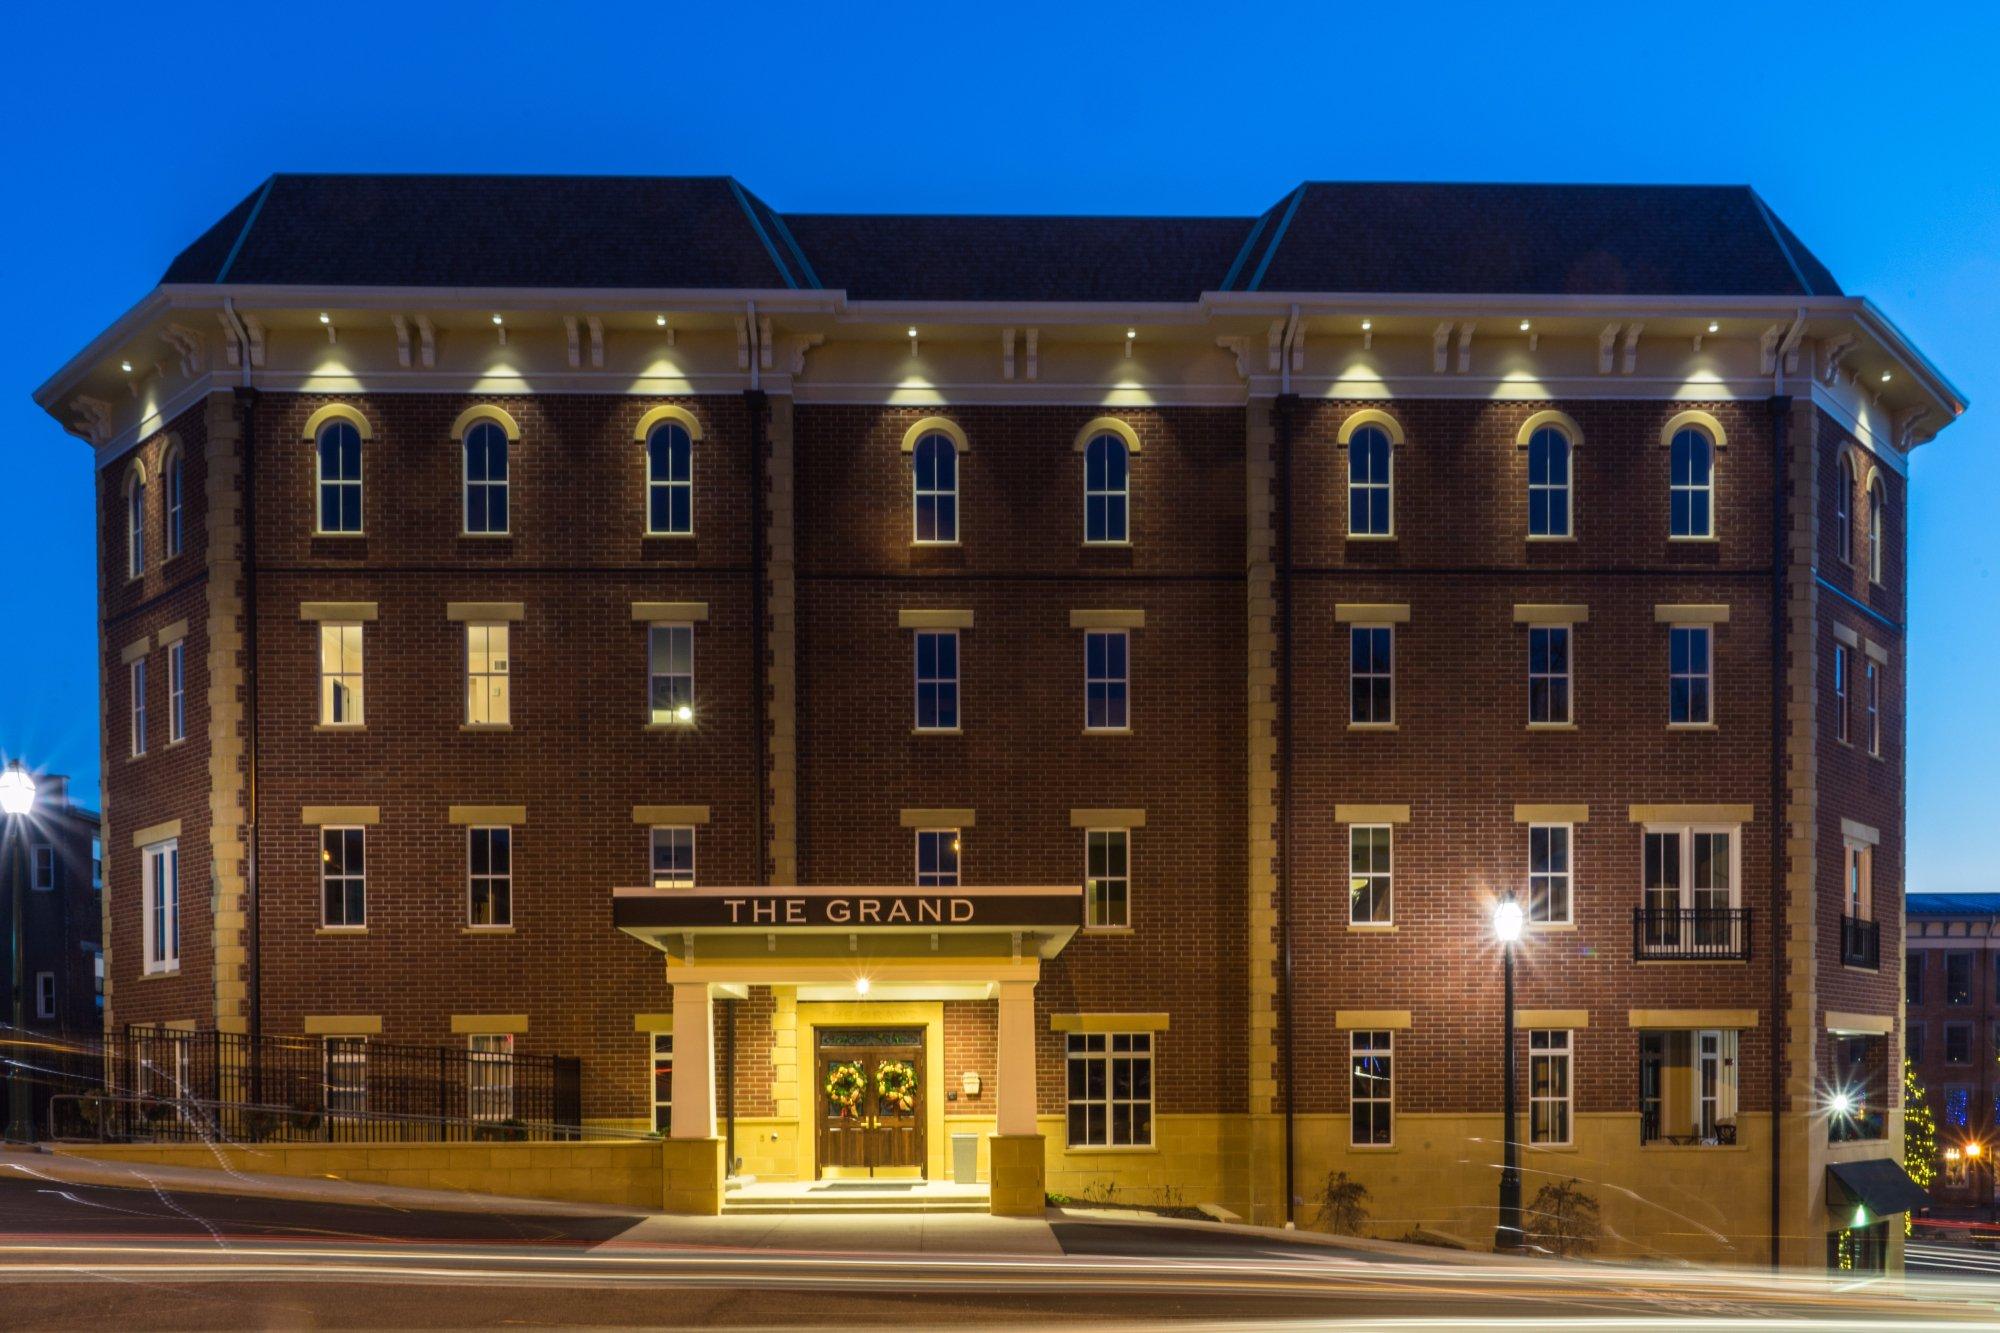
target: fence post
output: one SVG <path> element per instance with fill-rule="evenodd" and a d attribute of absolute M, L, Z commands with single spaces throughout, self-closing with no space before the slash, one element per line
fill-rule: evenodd
<path fill-rule="evenodd" d="M 449 1138 L 449 1127 L 447 1123 L 447 1098 L 446 1085 L 447 1063 L 447 1049 L 441 1044 L 437 1049 L 437 1071 L 436 1114 L 438 1122 L 436 1137 L 441 1140 Z"/>

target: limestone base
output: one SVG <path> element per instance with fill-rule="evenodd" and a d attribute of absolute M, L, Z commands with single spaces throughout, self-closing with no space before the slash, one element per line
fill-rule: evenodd
<path fill-rule="evenodd" d="M 712 1216 L 720 1214 L 726 1179 L 726 1164 L 724 1160 L 724 1141 L 720 1138 L 680 1139 L 670 1138 L 662 1141 L 662 1211 L 671 1214 Z"/>
<path fill-rule="evenodd" d="M 1045 1140 L 1041 1134 L 1029 1135 L 995 1135 L 990 1138 L 990 1213 L 1003 1216 L 1042 1216 L 1047 1205 L 1045 1155 Z"/>

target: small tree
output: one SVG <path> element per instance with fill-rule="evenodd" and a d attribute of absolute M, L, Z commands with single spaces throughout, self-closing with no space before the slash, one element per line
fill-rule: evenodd
<path fill-rule="evenodd" d="M 1929 1106 L 1927 1090 L 1918 1078 L 1913 1064 L 1906 1059 L 1904 1063 L 1904 1128 L 1905 1132 L 1904 1165 L 1906 1171 L 1916 1183 L 1928 1190 L 1939 1171 L 1939 1151 L 1935 1118 Z M 1905 1236 L 1911 1234 L 1912 1217 L 1907 1211 L 1904 1215 Z"/>
<path fill-rule="evenodd" d="M 1351 1178 L 1344 1172 L 1329 1172 L 1320 1188 L 1317 1206 L 1317 1220 L 1329 1233 L 1341 1235 L 1358 1235 L 1370 1214 L 1367 1203 L 1369 1192 L 1365 1184 Z"/>
<path fill-rule="evenodd" d="M 1578 1180 L 1573 1178 L 1566 1182 L 1551 1182 L 1540 1189 L 1529 1206 L 1531 1222 L 1525 1229 L 1529 1240 L 1563 1258 L 1590 1254 L 1596 1250 L 1601 1233 L 1599 1206 L 1595 1198 L 1583 1191 Z"/>

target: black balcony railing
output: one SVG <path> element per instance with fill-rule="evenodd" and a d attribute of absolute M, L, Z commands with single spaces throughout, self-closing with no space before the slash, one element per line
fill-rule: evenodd
<path fill-rule="evenodd" d="M 1841 956 L 1844 965 L 1880 970 L 1880 925 L 1872 920 L 1844 915 L 1841 920 Z"/>
<path fill-rule="evenodd" d="M 1750 908 L 1651 908 L 1643 907 L 1633 910 L 1633 957 L 1642 960 L 1744 960 L 1750 956 Z"/>

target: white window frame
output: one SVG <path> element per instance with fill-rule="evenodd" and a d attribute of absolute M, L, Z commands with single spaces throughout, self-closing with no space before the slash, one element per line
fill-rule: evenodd
<path fill-rule="evenodd" d="M 1394 1146 L 1396 1119 L 1394 1093 L 1396 1059 L 1393 1030 L 1351 1030 L 1349 1055 L 1350 1147 L 1387 1148 Z M 1387 1115 L 1387 1137 L 1378 1139 L 1372 1133 L 1366 1138 L 1362 1137 L 1360 1120 L 1356 1112 L 1363 1106 L 1385 1108 Z M 1371 1073 L 1365 1096 L 1361 1064 L 1364 1059 L 1382 1058 L 1386 1063 L 1387 1076 L 1377 1083 Z"/>
<path fill-rule="evenodd" d="M 913 668 L 912 724 L 915 731 L 952 733 L 962 730 L 962 693 L 961 689 L 962 645 L 958 629 L 917 629 L 912 634 Z M 923 650 L 926 639 L 942 642 L 948 639 L 952 646 L 952 667 L 948 675 L 936 667 L 931 675 L 924 675 Z M 951 704 L 951 719 L 948 724 L 935 721 L 928 725 L 924 722 L 923 699 L 927 688 L 936 691 L 936 701 L 941 703 L 948 688 Z M 940 706 L 933 711 L 941 718 L 943 712 Z"/>
<path fill-rule="evenodd" d="M 165 503 L 165 559 L 169 560 L 181 554 L 184 548 L 184 451 L 177 447 L 170 451 L 162 468 Z"/>
<path fill-rule="evenodd" d="M 178 972 L 180 963 L 179 946 L 179 917 L 180 895 L 177 839 L 170 839 L 142 847 L 142 931 L 143 973 L 148 974 Z"/>
<path fill-rule="evenodd" d="M 511 626 L 507 621 L 467 623 L 465 630 L 466 702 L 465 722 L 468 726 L 500 728 L 511 726 Z M 501 649 L 497 655 L 493 650 L 496 635 Z"/>
<path fill-rule="evenodd" d="M 1669 539 L 1673 541 L 1708 541 L 1715 540 L 1718 528 L 1716 508 L 1716 475 L 1720 452 L 1712 435 L 1699 426 L 1683 426 L 1669 442 Z M 1692 433 L 1703 441 L 1707 449 L 1707 480 L 1702 484 L 1676 482 L 1673 476 L 1673 456 L 1680 436 Z M 1705 498 L 1703 510 L 1707 523 L 1700 531 L 1673 532 L 1673 497 L 1682 493 L 1689 495 L 1689 511 L 1692 516 L 1694 506 L 1692 497 L 1699 495 Z"/>
<path fill-rule="evenodd" d="M 1534 823 L 1527 826 L 1528 844 L 1528 862 L 1527 923 L 1530 927 L 1571 925 L 1575 920 L 1575 825 L 1566 823 Z M 1536 839 L 1538 834 L 1560 835 L 1563 870 L 1537 871 L 1536 866 Z M 1550 901 L 1559 888 L 1563 909 L 1560 915 L 1545 910 L 1540 916 L 1536 914 L 1537 890 L 1545 890 L 1544 903 Z M 1555 845 L 1555 839 L 1550 838 L 1550 846 Z"/>
<path fill-rule="evenodd" d="M 1852 458 L 1844 452 L 1839 461 L 1839 475 L 1836 487 L 1834 525 L 1839 541 L 1838 555 L 1842 564 L 1851 568 L 1854 562 L 1854 532 L 1852 526 L 1852 498 L 1857 480 Z"/>
<path fill-rule="evenodd" d="M 695 701 L 695 637 L 693 624 L 688 622 L 663 622 L 649 625 L 647 637 L 647 708 L 650 724 L 654 726 L 688 726 L 693 724 Z M 665 709 L 658 708 L 659 681 L 674 682 L 684 679 L 686 683 L 684 700 Z M 684 636 L 686 645 L 686 672 L 671 670 L 674 641 Z M 668 670 L 658 670 L 662 642 L 667 645 Z"/>
<path fill-rule="evenodd" d="M 1675 624 L 1669 626 L 1669 707 L 1668 726 L 1675 728 L 1712 728 L 1715 724 L 1715 661 L 1716 635 L 1712 624 Z M 1703 669 L 1678 672 L 1673 669 L 1672 654 L 1673 635 L 1682 633 L 1699 634 L 1704 645 Z M 1698 681 L 1705 687 L 1700 694 L 1705 707 L 1701 717 L 1690 716 L 1684 719 L 1675 719 L 1673 715 L 1673 684 L 1679 680 Z M 1694 696 L 1690 686 L 1690 700 Z"/>
<path fill-rule="evenodd" d="M 92 945 L 88 948 L 92 958 L 94 1007 L 100 1013 L 103 1009 L 106 972 L 103 952 L 101 946 Z"/>
<path fill-rule="evenodd" d="M 958 546 L 960 540 L 959 463 L 956 442 L 943 432 L 928 432 L 916 441 L 911 450 L 912 522 L 913 545 Z M 933 459 L 949 458 L 951 468 L 950 486 L 937 485 L 937 467 L 933 461 L 931 486 L 923 485 L 920 470 L 928 445 Z M 924 536 L 922 523 L 922 502 L 927 498 L 932 499 L 933 535 Z M 950 515 L 949 536 L 935 535 L 945 527 L 937 519 L 940 501 L 949 501 Z"/>
<path fill-rule="evenodd" d="M 1532 541 L 1560 541 L 1573 539 L 1573 498 L 1575 445 L 1565 430 L 1552 424 L 1539 427 L 1531 434 L 1527 449 L 1528 539 Z M 1546 435 L 1562 443 L 1563 479 L 1560 483 L 1549 481 L 1538 482 L 1534 480 L 1534 453 L 1536 441 Z M 1534 531 L 1534 498 L 1537 493 L 1561 497 L 1560 530 L 1538 533 Z M 1552 503 L 1549 513 L 1552 519 L 1557 512 Z"/>
<path fill-rule="evenodd" d="M 35 974 L 36 1016 L 39 1021 L 53 1021 L 57 1016 L 57 997 L 56 974 L 52 971 L 40 971 Z"/>
<path fill-rule="evenodd" d="M 1348 694 L 1350 728 L 1388 728 L 1396 725 L 1396 703 L 1395 664 L 1398 653 L 1396 626 L 1392 623 L 1366 623 L 1356 622 L 1349 625 L 1350 652 Z M 1388 717 L 1357 718 L 1356 683 L 1363 681 L 1387 680 L 1388 686 Z M 1358 637 L 1365 634 L 1372 636 L 1378 633 L 1385 634 L 1388 646 L 1389 664 L 1385 671 L 1371 660 L 1371 671 L 1359 671 Z"/>
<path fill-rule="evenodd" d="M 1883 586 L 1883 561 L 1887 504 L 1886 487 L 1878 476 L 1869 485 L 1867 500 L 1867 535 L 1870 583 L 1874 585 Z"/>
<path fill-rule="evenodd" d="M 336 418 L 322 424 L 314 439 L 314 534 L 321 536 L 356 536 L 365 534 L 365 475 L 367 451 L 359 429 L 352 421 Z M 329 478 L 326 473 L 326 435 L 342 429 L 352 431 L 356 439 L 357 476 L 353 478 Z M 341 494 L 352 488 L 356 496 L 356 515 L 359 526 L 352 528 L 328 528 L 324 526 L 326 494 L 330 488 Z M 346 509 L 343 502 L 338 508 Z"/>
<path fill-rule="evenodd" d="M 1382 426 L 1370 424 L 1357 428 L 1350 437 L 1346 447 L 1346 529 L 1349 539 L 1380 540 L 1393 538 L 1397 535 L 1395 480 L 1395 457 L 1397 450 L 1393 436 Z M 1378 532 L 1371 529 L 1356 529 L 1354 525 L 1354 502 L 1357 491 L 1371 495 L 1379 491 L 1386 496 L 1386 530 Z M 1380 435 L 1385 445 L 1383 453 L 1386 476 L 1380 479 L 1372 475 L 1357 481 L 1356 463 L 1366 452 L 1356 447 L 1371 432 Z M 1368 510 L 1372 514 L 1372 502 Z"/>
<path fill-rule="evenodd" d="M 128 579 L 138 579 L 144 574 L 146 566 L 145 526 L 147 481 L 143 466 L 136 466 L 127 480 L 124 497 L 127 537 Z"/>
<path fill-rule="evenodd" d="M 672 1115 L 672 1073 L 674 1054 L 673 1035 L 671 1031 L 656 1031 L 650 1034 L 648 1073 L 648 1093 L 653 1109 L 653 1133 L 664 1137 L 670 1134 Z M 667 1096 L 663 1101 L 659 1095 L 660 1061 L 663 1055 L 667 1062 Z"/>
<path fill-rule="evenodd" d="M 170 745 L 187 739 L 185 650 L 185 639 L 168 644 Z"/>
<path fill-rule="evenodd" d="M 513 443 L 503 425 L 489 416 L 471 422 L 465 429 L 460 442 L 461 474 L 461 535 L 474 537 L 511 536 L 511 472 Z M 499 433 L 504 459 L 505 475 L 498 480 L 474 481 L 470 476 L 470 458 L 474 437 L 489 431 Z M 472 525 L 474 486 L 483 488 L 487 493 L 487 521 L 490 526 L 492 493 L 498 492 L 507 512 L 505 525 L 496 528 L 489 526 L 475 529 Z"/>
<path fill-rule="evenodd" d="M 645 462 L 647 489 L 646 496 L 645 531 L 648 536 L 691 536 L 694 531 L 693 500 L 693 435 L 683 423 L 669 420 L 657 423 L 647 435 Z M 668 434 L 668 473 L 672 471 L 671 454 L 672 436 L 676 431 L 686 442 L 687 474 L 685 478 L 657 475 L 654 466 L 654 443 L 664 433 Z M 657 494 L 665 492 L 668 519 L 671 525 L 673 515 L 673 492 L 686 491 L 687 526 L 683 528 L 654 526 L 654 501 Z"/>
<path fill-rule="evenodd" d="M 365 626 L 359 622 L 324 621 L 319 624 L 318 717 L 321 728 L 359 728 L 365 726 Z M 336 703 L 343 693 L 350 716 L 338 717 Z M 330 645 L 336 659 L 330 671 L 328 656 Z"/>
<path fill-rule="evenodd" d="M 368 1039 L 365 1035 L 331 1034 L 323 1037 L 323 1105 L 329 1115 L 365 1114 L 368 1108 Z M 336 1071 L 347 1076 L 336 1080 Z"/>
<path fill-rule="evenodd" d="M 1873 847 L 1857 839 L 1844 839 L 1843 870 L 1843 915 L 1862 921 L 1874 921 Z M 1973 976 L 1972 985 L 1977 990 L 1980 978 Z"/>
<path fill-rule="evenodd" d="M 368 867 L 367 828 L 360 825 L 326 825 L 319 828 L 321 847 L 319 889 L 320 928 L 326 930 L 366 930 L 368 914 Z M 344 842 L 347 833 L 359 833 L 362 853 L 362 868 L 359 874 L 347 872 L 343 861 L 342 873 L 336 875 L 326 851 L 326 839 L 329 834 L 341 834 Z M 329 920 L 327 896 L 330 881 L 339 880 L 342 886 L 342 917 L 346 916 L 348 881 L 358 880 L 360 889 L 360 920 Z"/>
<path fill-rule="evenodd" d="M 1094 629 L 1085 631 L 1085 730 L 1100 732 L 1125 732 L 1131 730 L 1131 637 L 1129 631 L 1122 629 Z M 1091 715 L 1092 690 L 1101 686 L 1105 691 L 1105 722 L 1093 725 Z M 1102 675 L 1092 675 L 1091 644 L 1098 640 L 1105 642 L 1107 664 Z M 1109 646 L 1115 639 L 1121 650 L 1123 670 L 1114 675 L 1109 668 Z M 1114 717 L 1113 698 L 1117 704 Z"/>
<path fill-rule="evenodd" d="M 46 892 L 55 890 L 56 884 L 56 858 L 54 845 L 49 843 L 34 843 L 30 850 L 31 875 L 30 884 L 32 890 Z"/>
<path fill-rule="evenodd" d="M 131 757 L 142 757 L 148 752 L 147 659 L 142 655 L 129 664 L 128 673 L 131 709 Z"/>
<path fill-rule="evenodd" d="M 1130 827 L 1086 829 L 1085 834 L 1085 928 L 1091 930 L 1129 930 L 1132 925 L 1131 901 L 1132 841 Z M 1123 848 L 1123 874 L 1098 871 L 1096 852 L 1101 845 L 1105 850 L 1108 866 L 1111 847 L 1115 844 Z M 1110 891 L 1114 886 L 1119 890 L 1116 897 L 1122 908 L 1113 920 L 1108 908 L 1113 896 Z"/>
<path fill-rule="evenodd" d="M 1150 1032 L 1068 1033 L 1065 1045 L 1065 1137 L 1071 1151 L 1127 1151 L 1152 1149 L 1157 1136 L 1154 1111 L 1156 1095 L 1154 1059 L 1154 1033 Z M 1078 1062 L 1102 1064 L 1102 1096 L 1073 1097 L 1069 1091 L 1071 1070 Z M 1101 1140 L 1093 1140 L 1087 1127 L 1083 1141 L 1079 1142 L 1074 1130 L 1071 1113 L 1078 1107 L 1102 1107 L 1104 1133 Z M 1123 1098 L 1114 1094 L 1115 1061 L 1130 1061 L 1132 1084 L 1136 1087 L 1138 1066 L 1145 1067 L 1145 1096 L 1130 1091 Z M 1140 1107 L 1144 1108 L 1145 1135 L 1139 1135 L 1137 1128 Z M 1118 1136 L 1121 1109 L 1124 1113 L 1125 1136 Z"/>
<path fill-rule="evenodd" d="M 914 855 L 915 883 L 919 889 L 955 889 L 961 886 L 962 866 L 961 851 L 962 845 L 960 829 L 915 829 Z M 923 868 L 925 842 L 937 839 L 939 870 L 927 872 Z M 949 871 L 944 869 L 944 858 L 948 853 L 950 861 Z"/>
<path fill-rule="evenodd" d="M 1726 836 L 1730 842 L 1728 862 L 1730 878 L 1728 901 L 1722 906 L 1724 910 L 1740 910 L 1742 903 L 1741 855 L 1742 851 L 1741 826 L 1732 824 L 1694 824 L 1648 823 L 1643 826 L 1641 853 L 1641 884 L 1642 906 L 1653 907 L 1646 882 L 1645 859 L 1646 837 L 1652 835 L 1673 837 L 1677 845 L 1677 901 L 1673 906 L 1682 912 L 1704 908 L 1716 910 L 1715 903 L 1704 904 L 1696 901 L 1694 844 L 1697 836 Z"/>
<path fill-rule="evenodd" d="M 1834 657 L 1831 675 L 1836 726 L 1836 738 L 1839 743 L 1851 744 L 1851 732 L 1849 674 L 1851 670 L 1849 650 L 1845 644 L 1837 642 L 1834 646 Z"/>
<path fill-rule="evenodd" d="M 1865 712 L 1867 728 L 1867 752 L 1874 757 L 1880 757 L 1882 753 L 1882 738 L 1880 698 L 1881 670 L 1879 664 L 1871 658 L 1864 663 L 1865 691 Z"/>
<path fill-rule="evenodd" d="M 1574 660 L 1575 634 L 1571 624 L 1531 624 L 1527 626 L 1528 644 L 1528 725 L 1532 727 L 1566 727 L 1574 725 Z M 1535 648 L 1538 635 L 1552 645 L 1559 634 L 1561 643 L 1563 667 L 1560 671 L 1549 669 L 1537 672 L 1535 668 Z M 1549 716 L 1538 718 L 1535 714 L 1536 686 L 1539 682 L 1546 686 L 1547 697 L 1554 700 L 1559 690 L 1562 704 L 1559 714 L 1552 707 Z"/>
<path fill-rule="evenodd" d="M 1131 478 L 1133 451 L 1126 441 L 1114 432 L 1105 431 L 1093 436 L 1086 444 L 1083 453 L 1085 477 L 1083 538 L 1086 545 L 1119 546 L 1131 544 Z M 1123 485 L 1092 487 L 1090 476 L 1092 454 L 1101 446 L 1108 450 L 1115 449 L 1123 460 Z M 1106 516 L 1105 535 L 1095 538 L 1090 535 L 1090 511 L 1092 499 L 1102 499 Z M 1114 536 L 1110 516 L 1115 506 L 1120 519 Z"/>
<path fill-rule="evenodd" d="M 466 1106 L 468 1118 L 476 1122 L 492 1123 L 508 1121 L 515 1116 L 515 1088 L 514 1033 L 472 1033 L 467 1036 L 467 1073 Z"/>
<path fill-rule="evenodd" d="M 691 825 L 656 825 L 648 829 L 649 878 L 654 888 L 692 889 L 696 886 L 698 839 L 696 827 Z M 687 854 L 685 875 L 678 872 L 662 876 L 659 864 L 659 854 L 663 833 L 672 841 L 678 843 L 684 834 Z"/>
<path fill-rule="evenodd" d="M 1395 922 L 1394 846 L 1396 827 L 1392 824 L 1351 824 L 1348 828 L 1348 877 L 1347 916 L 1350 926 L 1391 927 Z M 1375 915 L 1372 906 L 1367 916 L 1357 915 L 1357 905 L 1363 900 L 1362 890 L 1382 887 L 1386 908 L 1382 915 Z M 1366 840 L 1371 844 L 1370 864 L 1364 868 L 1356 865 L 1363 834 L 1371 835 Z M 1377 848 L 1374 834 L 1382 835 L 1378 848 L 1386 859 L 1386 866 L 1375 865 L 1372 853 Z"/>
<path fill-rule="evenodd" d="M 1560 1147 L 1571 1146 L 1575 1137 L 1575 1066 L 1574 1033 L 1569 1029 L 1532 1029 L 1527 1033 L 1528 1053 L 1528 1098 L 1529 1142 L 1538 1145 Z M 1562 1068 L 1562 1092 L 1547 1094 L 1538 1091 L 1536 1073 L 1537 1064 L 1554 1061 Z M 1560 1138 L 1549 1136 L 1539 1127 L 1536 1112 L 1539 1107 L 1559 1108 L 1563 1132 Z"/>
<path fill-rule="evenodd" d="M 513 868 L 512 827 L 507 825 L 472 825 L 467 828 L 467 921 L 469 929 L 505 930 L 513 928 L 512 907 Z M 495 832 L 505 834 L 507 870 L 494 871 L 492 857 L 492 836 Z M 488 870 L 482 874 L 474 871 L 473 847 L 481 835 L 485 835 L 488 843 Z M 489 920 L 478 920 L 478 890 L 483 881 L 486 888 Z M 501 900 L 497 894 L 504 894 L 505 914 L 495 911 L 494 905 Z M 364 875 L 364 915 L 365 911 L 365 879 Z"/>

